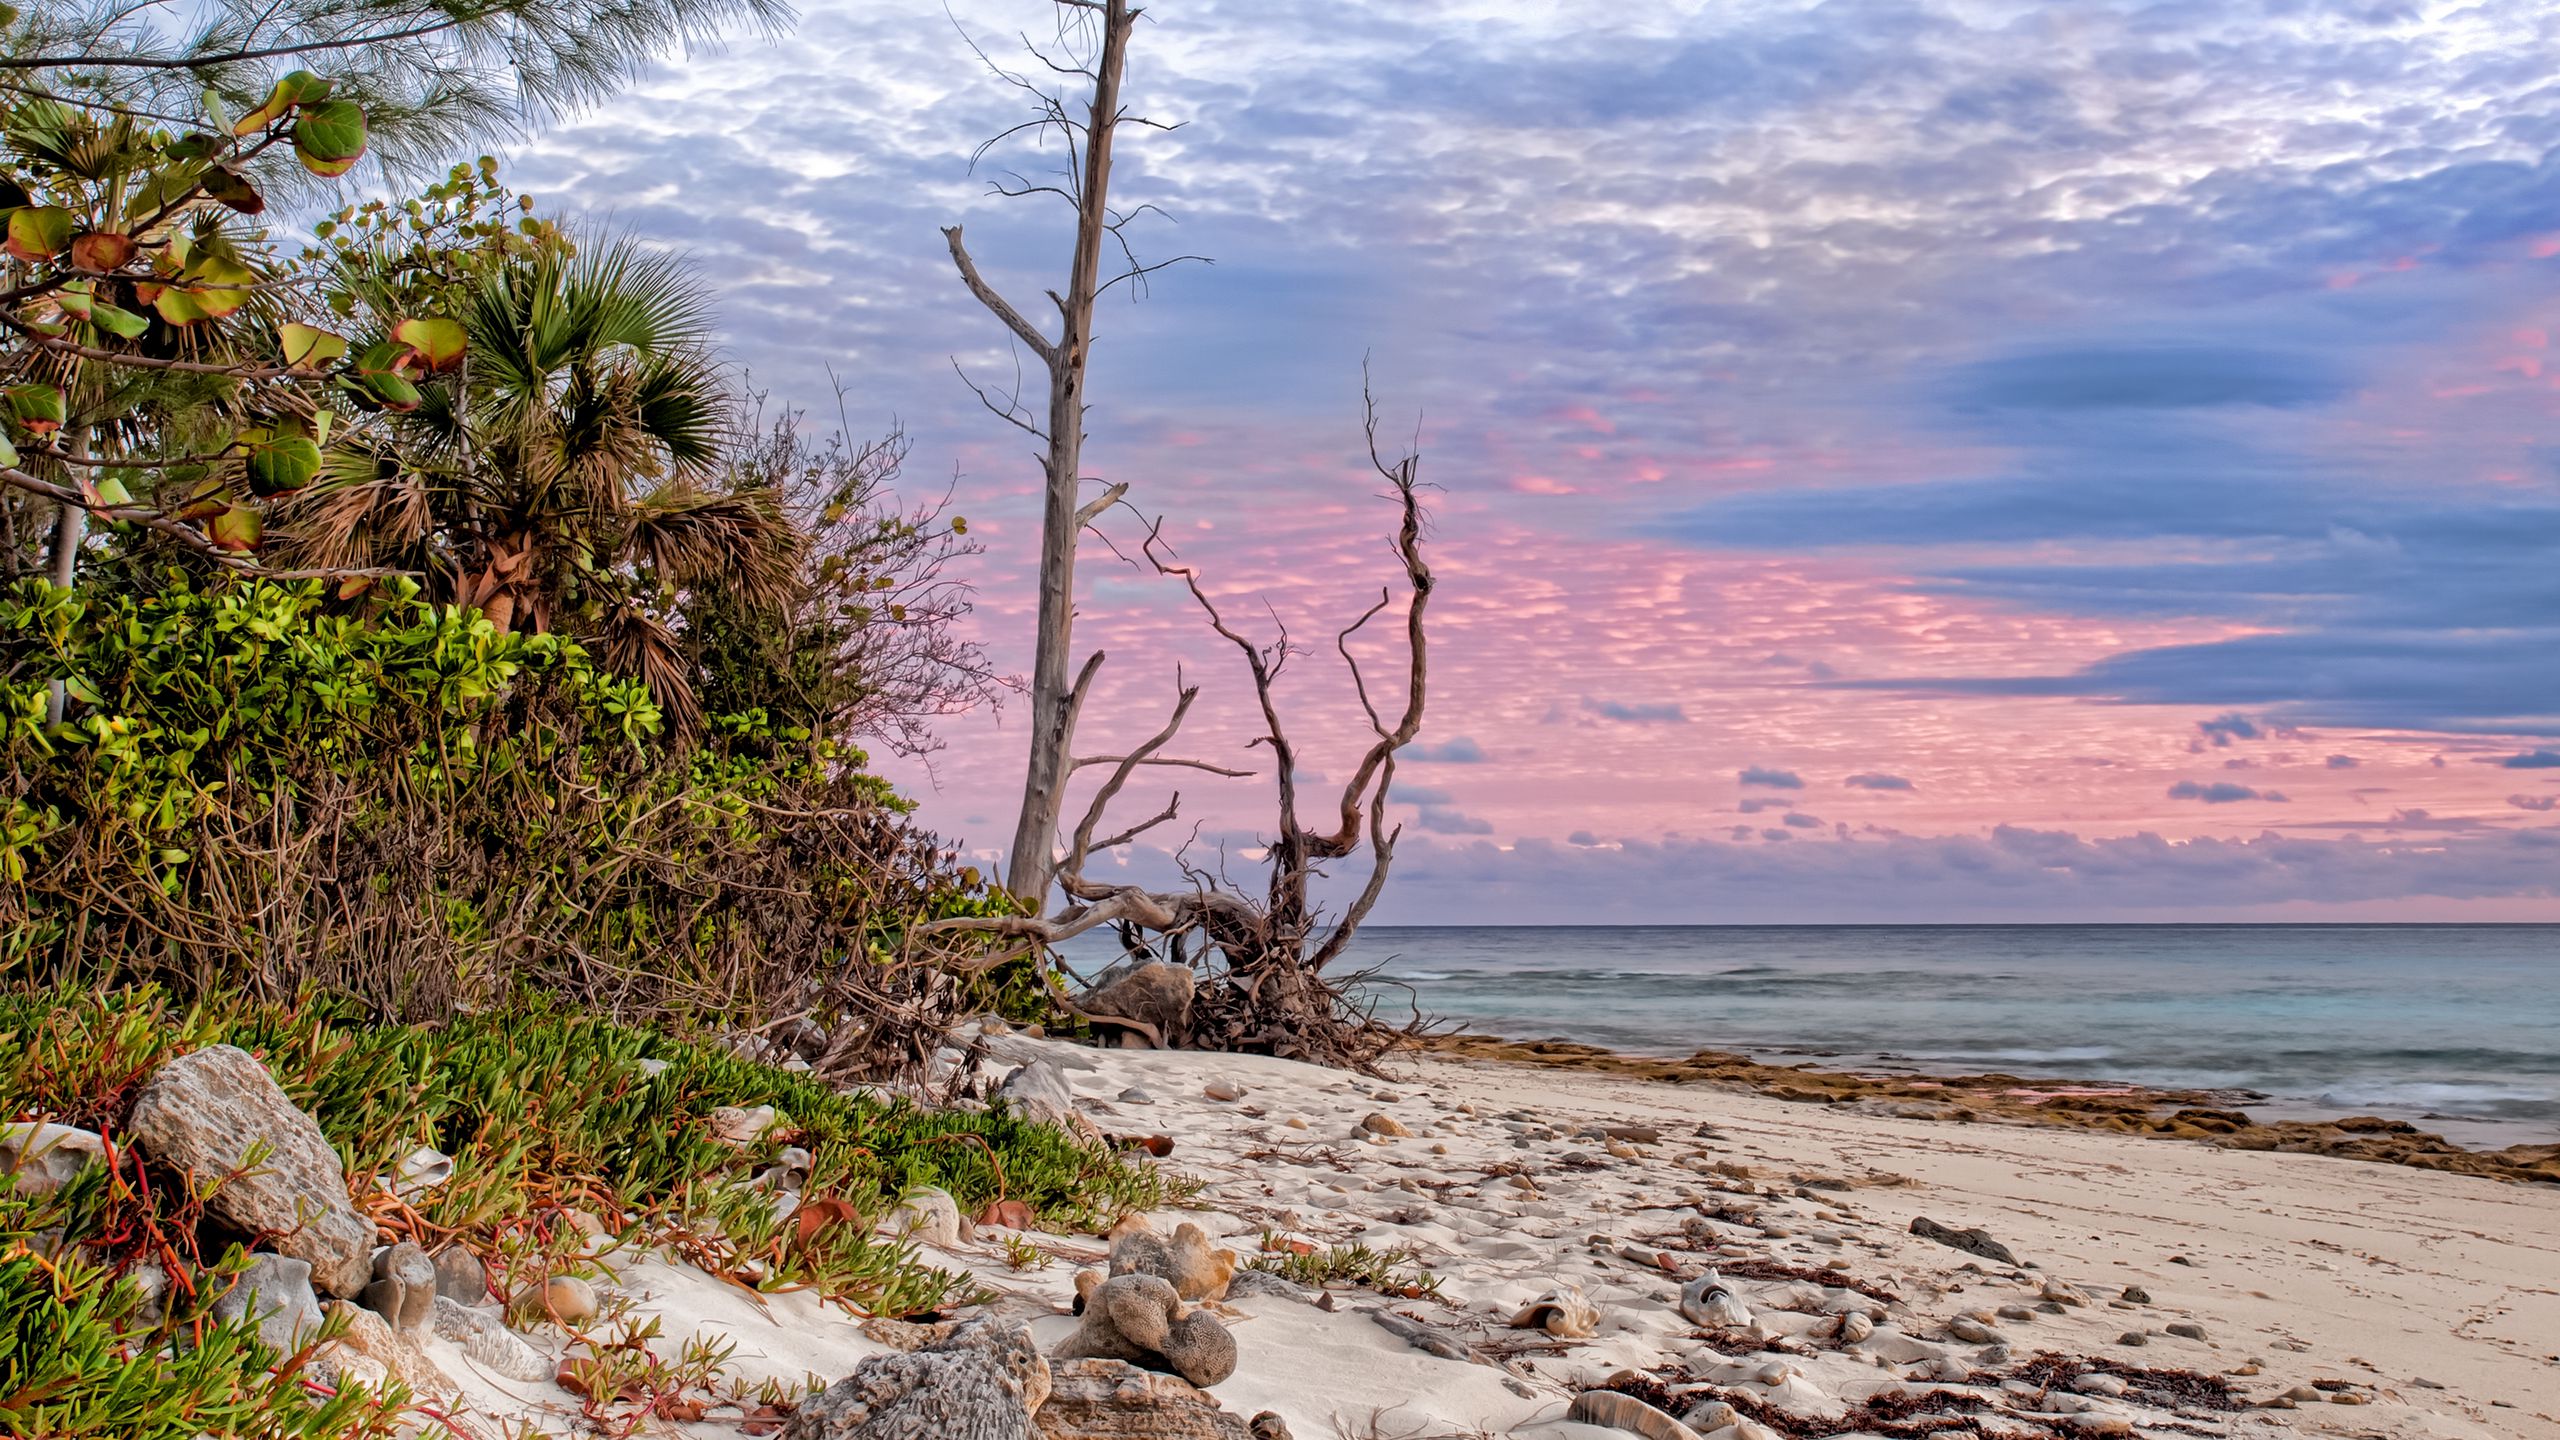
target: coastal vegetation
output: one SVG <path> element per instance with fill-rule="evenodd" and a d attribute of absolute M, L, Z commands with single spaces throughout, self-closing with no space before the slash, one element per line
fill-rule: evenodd
<path fill-rule="evenodd" d="M 764 402 L 713 349 L 712 281 L 682 259 L 543 209 L 462 147 L 601 96 L 651 57 L 784 14 L 762 0 L 460 7 L 394 2 L 203 8 L 183 33 L 149 14 L 41 6 L 0 17 L 0 222 L 7 230 L 0 500 L 0 1153 L 0 1429 L 31 1436 L 392 1435 L 421 1415 L 398 1382 L 336 1391 L 318 1357 L 347 1339 L 346 1318 L 279 1335 L 248 1302 L 280 1295 L 274 1233 L 225 1207 L 268 1163 L 257 1147 L 210 1173 L 136 1140 L 138 1098 L 192 1055 L 245 1054 L 336 1151 L 365 1232 L 473 1263 L 502 1300 L 662 1254 L 756 1292 L 805 1292 L 868 1315 L 930 1314 L 975 1292 L 877 1221 L 902 1204 L 1087 1231 L 1180 1194 L 1172 1174 L 1013 1107 L 921 1105 L 971 1084 L 962 1018 L 1054 1014 L 1037 948 L 936 922 L 1015 914 L 1020 904 L 911 819 L 866 750 L 929 751 L 934 719 L 990 701 L 998 679 L 965 633 L 967 520 L 897 494 L 904 439 L 827 435 Z M 596 1373 L 647 1345 L 575 1333 Z"/>

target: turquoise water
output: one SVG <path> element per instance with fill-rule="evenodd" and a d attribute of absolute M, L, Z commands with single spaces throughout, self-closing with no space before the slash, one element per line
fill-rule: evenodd
<path fill-rule="evenodd" d="M 2103 925 L 2081 926 L 1617 927 L 1374 927 L 1363 932 L 1347 964 L 1376 967 L 1426 1013 L 1517 1038 L 1563 1037 L 1649 1054 L 1722 1048 L 1780 1060 L 1885 1066 L 1937 1073 L 1980 1070 L 2256 1091 L 2261 1115 L 2373 1113 L 2421 1120 L 2471 1143 L 2560 1140 L 2560 925 Z"/>

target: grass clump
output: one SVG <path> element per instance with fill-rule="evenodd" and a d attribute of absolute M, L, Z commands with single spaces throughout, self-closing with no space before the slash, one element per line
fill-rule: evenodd
<path fill-rule="evenodd" d="M 386 1440 L 398 1434 L 407 1396 L 395 1386 L 376 1396 L 353 1387 L 331 1396 L 308 1385 L 301 1371 L 310 1348 L 287 1357 L 263 1344 L 251 1320 L 217 1321 L 212 1304 L 231 1289 L 248 1257 L 237 1245 L 152 1294 L 139 1281 L 123 1231 L 136 1217 L 138 1166 L 120 1159 L 114 1170 L 92 1166 L 59 1192 L 38 1199 L 0 1186 L 0 1434 L 32 1440 L 184 1440 L 211 1434 L 262 1440 Z M 332 1340 L 342 1325 L 332 1321 L 309 1344 Z"/>
<path fill-rule="evenodd" d="M 380 1024 L 353 1002 L 306 995 L 287 1004 L 217 996 L 182 1006 L 154 988 L 99 991 L 52 989 L 0 993 L 0 1119 L 50 1120 L 99 1131 L 115 1142 L 145 1081 L 165 1060 L 208 1045 L 231 1044 L 258 1054 L 294 1102 L 312 1114 L 344 1160 L 351 1192 L 385 1237 L 464 1246 L 489 1262 L 502 1292 L 659 1249 L 757 1291 L 809 1290 L 852 1311 L 899 1316 L 930 1313 L 971 1298 L 967 1277 L 923 1264 L 910 1244 L 876 1235 L 872 1221 L 919 1185 L 946 1189 L 967 1214 L 1009 1199 L 1054 1228 L 1098 1228 L 1123 1212 L 1159 1208 L 1182 1194 L 1183 1183 L 1143 1163 L 1008 1113 L 930 1111 L 903 1101 L 845 1092 L 702 1045 L 531 1002 L 434 1026 Z M 333 1437 L 387 1433 L 362 1397 L 297 1408 L 291 1358 L 266 1353 L 251 1334 L 220 1329 L 172 1350 L 173 1325 L 195 1327 L 240 1260 L 236 1241 L 205 1215 L 203 1188 L 114 1143 L 115 1167 L 94 1166 L 40 1209 L 21 1199 L 0 1206 L 0 1434 L 40 1436 L 224 1434 Z M 788 1213 L 757 1180 L 791 1146 L 807 1152 L 799 1205 Z M 776 1121 L 744 1148 L 717 1138 L 715 1111 L 772 1106 Z M 402 1161 L 423 1146 L 453 1160 L 442 1184 L 394 1193 Z M 145 1264 L 171 1275 L 169 1311 L 154 1319 L 131 1278 Z"/>
<path fill-rule="evenodd" d="M 1346 1284 L 1408 1299 L 1437 1294 L 1442 1280 L 1421 1265 L 1418 1252 L 1403 1246 L 1378 1251 L 1361 1244 L 1338 1245 L 1322 1250 L 1300 1251 L 1276 1233 L 1265 1233 L 1262 1253 L 1249 1260 L 1250 1267 L 1274 1273 L 1297 1284 L 1315 1288 Z"/>

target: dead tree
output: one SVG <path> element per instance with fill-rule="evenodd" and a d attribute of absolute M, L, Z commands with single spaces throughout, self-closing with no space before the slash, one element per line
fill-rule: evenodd
<path fill-rule="evenodd" d="M 997 75 L 1033 97 L 1037 116 L 991 139 L 977 154 L 1022 133 L 1064 142 L 1067 167 L 1048 184 L 1010 175 L 995 185 L 998 194 L 1060 196 L 1074 208 L 1076 224 L 1067 288 L 1047 293 L 1061 315 L 1061 329 L 1053 340 L 981 276 L 956 225 L 942 231 L 966 287 L 1039 362 L 1047 378 L 1046 419 L 1035 418 L 1023 403 L 1019 384 L 1002 396 L 968 381 L 986 408 L 1040 441 L 1044 489 L 1035 656 L 1029 703 L 1030 728 L 1023 796 L 1003 883 L 1012 893 L 1036 906 L 1045 903 L 1055 872 L 1055 843 L 1071 770 L 1068 759 L 1091 668 L 1071 677 L 1075 561 L 1081 531 L 1125 493 L 1125 485 L 1112 485 L 1088 502 L 1082 495 L 1081 461 L 1086 377 L 1096 300 L 1115 284 L 1141 283 L 1148 274 L 1191 256 L 1141 266 L 1126 242 L 1124 228 L 1150 207 L 1120 213 L 1108 201 L 1114 143 L 1122 124 L 1171 129 L 1122 110 L 1121 86 L 1129 40 L 1142 11 L 1125 0 L 1053 0 L 1061 11 L 1060 46 L 1074 48 L 1071 36 L 1085 37 L 1089 58 L 1031 50 L 1053 75 L 1082 79 L 1091 89 L 1081 102 L 988 62 Z M 1125 266 L 1108 280 L 1101 279 L 1106 248 L 1116 249 Z"/>
<path fill-rule="evenodd" d="M 1333 637 L 1372 735 L 1341 791 L 1312 816 L 1303 810 L 1296 753 L 1277 704 L 1276 685 L 1295 650 L 1284 628 L 1267 644 L 1236 630 L 1203 587 L 1197 567 L 1179 562 L 1163 539 L 1161 521 L 1148 528 L 1141 552 L 1157 574 L 1182 581 L 1212 630 L 1241 656 L 1253 684 L 1262 730 L 1250 744 L 1269 748 L 1276 781 L 1276 829 L 1267 843 L 1260 895 L 1175 855 L 1189 888 L 1161 890 L 1094 880 L 1086 871 L 1092 855 L 1133 841 L 1178 819 L 1180 795 L 1151 817 L 1105 833 L 1113 805 L 1142 766 L 1179 766 L 1231 777 L 1244 773 L 1198 760 L 1166 756 L 1199 691 L 1184 683 L 1162 728 L 1125 754 L 1073 758 L 1067 768 L 1109 767 L 1067 843 L 1055 874 L 1066 903 L 1053 916 L 939 920 L 923 930 L 975 928 L 1051 945 L 1102 926 L 1115 926 L 1134 950 L 1197 967 L 1200 973 L 1186 1033 L 1168 1036 L 1119 1016 L 1087 1015 L 1170 1045 L 1270 1054 L 1367 1071 L 1415 1027 L 1385 1024 L 1359 996 L 1358 978 L 1332 972 L 1383 893 L 1402 828 L 1387 819 L 1397 755 L 1421 731 L 1427 695 L 1426 613 L 1435 578 L 1422 552 L 1423 526 L 1416 454 L 1389 463 L 1378 452 L 1375 403 L 1366 410 L 1369 458 L 1398 513 L 1393 549 L 1402 570 L 1406 680 L 1403 706 L 1392 718 L 1382 709 L 1352 648 L 1353 637 L 1397 604 L 1394 584 Z M 1359 889 L 1337 915 L 1326 916 L 1311 895 L 1330 863 L 1363 858 L 1368 870 Z M 1086 661 L 1075 686 L 1081 696 L 1103 661 L 1099 652 Z"/>

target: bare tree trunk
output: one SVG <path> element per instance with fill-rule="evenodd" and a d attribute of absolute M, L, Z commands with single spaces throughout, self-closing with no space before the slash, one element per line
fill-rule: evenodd
<path fill-rule="evenodd" d="M 1081 529 L 1116 492 L 1092 506 L 1079 504 L 1085 380 L 1103 249 L 1114 232 L 1107 198 L 1127 44 L 1139 12 L 1125 0 L 1061 0 L 1062 4 L 1097 15 L 1102 30 L 1098 57 L 1081 70 L 1093 83 L 1082 125 L 1068 121 L 1063 107 L 1052 104 L 1049 122 L 1081 139 L 1081 158 L 1068 187 L 1078 218 L 1066 294 L 1049 293 L 1062 315 L 1061 333 L 1053 343 L 981 279 L 954 226 L 943 231 L 956 264 L 971 291 L 1040 357 L 1049 376 L 1046 429 L 1035 428 L 1005 409 L 998 411 L 1047 442 L 1042 460 L 1045 488 L 1029 743 L 1022 800 L 1003 881 L 1013 894 L 1038 906 L 1053 884 L 1075 722 L 1092 666 L 1075 674 L 1072 653 L 1075 560 Z"/>

